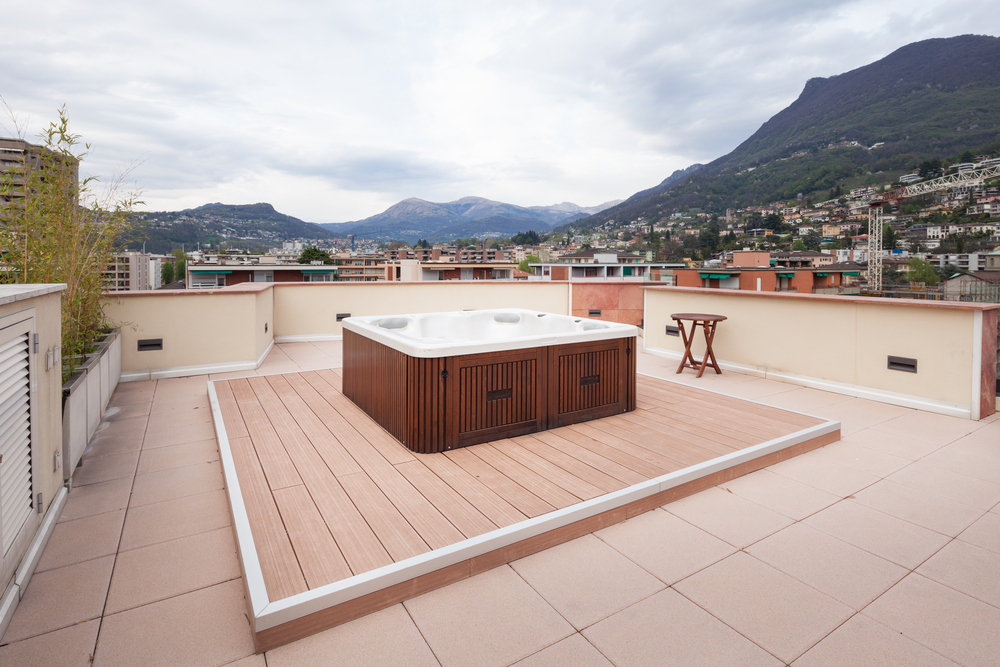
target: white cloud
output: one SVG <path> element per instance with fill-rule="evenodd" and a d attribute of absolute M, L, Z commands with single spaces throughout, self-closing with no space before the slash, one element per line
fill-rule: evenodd
<path fill-rule="evenodd" d="M 807 0 L 707 2 L 511 2 L 331 3 L 302 1 L 279 4 L 249 3 L 24 3 L 3 9 L 3 22 L 14 27 L 0 44 L 0 93 L 18 113 L 31 115 L 29 135 L 34 136 L 65 102 L 76 130 L 95 146 L 86 170 L 104 175 L 137 158 L 144 160 L 135 173 L 150 209 L 185 208 L 211 201 L 242 203 L 269 201 L 281 211 L 314 222 L 365 218 L 410 195 L 438 202 L 473 194 L 527 206 L 570 200 L 585 206 L 629 195 L 696 161 L 705 163 L 729 151 L 796 98 L 808 78 L 841 73 L 867 64 L 914 40 L 968 33 L 998 33 L 1000 8 L 964 0 L 815 3 Z"/>

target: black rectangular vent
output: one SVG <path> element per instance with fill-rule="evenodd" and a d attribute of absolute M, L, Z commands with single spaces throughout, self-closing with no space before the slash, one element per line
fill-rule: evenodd
<path fill-rule="evenodd" d="M 351 317 L 351 313 L 337 313 L 336 317 L 336 321 L 339 322 L 346 318 Z"/>
<path fill-rule="evenodd" d="M 142 339 L 138 340 L 138 345 L 137 350 L 141 352 L 144 351 L 158 351 L 163 349 L 163 341 L 161 337 L 157 339 Z"/>
<path fill-rule="evenodd" d="M 888 356 L 888 362 L 887 367 L 891 370 L 895 370 L 913 373 L 917 373 L 917 359 L 892 356 Z"/>
<path fill-rule="evenodd" d="M 600 317 L 602 311 L 599 309 L 589 309 L 588 316 L 591 317 Z"/>
<path fill-rule="evenodd" d="M 679 327 L 676 326 L 666 325 L 665 330 L 666 335 L 673 336 L 680 336 L 680 332 Z"/>

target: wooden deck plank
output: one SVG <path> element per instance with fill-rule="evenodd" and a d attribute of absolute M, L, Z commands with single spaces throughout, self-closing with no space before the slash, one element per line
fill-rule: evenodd
<path fill-rule="evenodd" d="M 602 455 L 599 450 L 606 446 L 593 440 L 594 450 L 579 444 L 574 440 L 586 438 L 572 431 L 557 429 L 532 434 L 532 436 L 552 448 L 574 458 L 591 467 L 601 471 L 627 485 L 632 485 L 645 481 L 648 477 L 612 459 Z"/>
<path fill-rule="evenodd" d="M 219 402 L 220 409 L 228 438 L 237 438 L 250 437 L 246 428 L 230 383 L 224 382 L 215 382 L 214 385 Z"/>
<path fill-rule="evenodd" d="M 490 521 L 460 494 L 437 476 L 420 461 L 414 461 L 396 465 L 396 469 L 422 494 L 467 538 L 495 530 L 498 526 Z"/>
<path fill-rule="evenodd" d="M 273 495 L 307 585 L 310 589 L 347 578 L 353 574 L 305 486 L 297 486 L 274 490 Z"/>
<path fill-rule="evenodd" d="M 701 432 L 706 437 L 735 449 L 739 449 L 769 440 L 788 431 L 789 425 L 770 420 L 753 420 L 741 418 L 737 421 L 728 421 L 721 423 L 716 416 L 714 420 L 716 422 L 711 428 L 698 426 L 697 422 L 709 418 L 708 413 L 698 409 L 697 406 L 682 405 L 683 414 L 666 407 L 658 407 L 644 411 L 643 416 L 649 422 L 661 424 L 672 424 L 678 429 L 691 433 Z"/>
<path fill-rule="evenodd" d="M 504 527 L 529 518 L 493 491 L 478 478 L 472 475 L 442 453 L 420 456 L 419 461 L 457 492 L 487 518 L 499 527 Z"/>
<path fill-rule="evenodd" d="M 230 439 L 230 445 L 258 557 L 260 562 L 269 599 L 278 600 L 307 590 L 307 586 L 264 474 L 249 438 Z"/>
<path fill-rule="evenodd" d="M 364 425 L 354 421 L 349 424 L 330 403 L 329 398 L 346 401 L 342 395 L 325 392 L 321 394 L 305 386 L 293 384 L 308 405 L 317 413 L 321 413 L 328 428 L 335 428 L 338 439 L 363 470 L 376 484 L 425 541 L 433 548 L 441 548 L 464 538 L 463 534 L 432 504 L 388 461 L 382 456 L 382 450 L 375 448 L 363 433 L 377 428 L 382 436 L 391 437 L 364 414 Z M 358 426 L 353 435 L 347 426 Z M 398 464 L 409 460 L 396 456 Z M 403 449 L 394 439 L 395 447 Z M 416 461 L 411 454 L 409 461 Z M 328 407 L 323 406 L 324 401 Z"/>
<path fill-rule="evenodd" d="M 647 479 L 659 476 L 687 466 L 683 452 L 671 452 L 672 456 L 667 456 L 652 450 L 625 437 L 628 433 L 622 429 L 587 422 L 573 425 L 566 427 L 570 430 L 607 445 L 611 451 L 619 452 L 615 455 L 622 459 L 622 463 L 646 475 Z M 629 457 L 625 459 L 622 455 Z"/>
<path fill-rule="evenodd" d="M 478 456 L 491 466 L 546 502 L 557 508 L 566 507 L 579 502 L 584 499 L 565 490 L 552 481 L 532 470 L 506 452 L 510 440 L 500 440 L 489 443 L 484 443 L 480 446 L 472 449 L 473 453 Z"/>
<path fill-rule="evenodd" d="M 559 467 L 559 468 L 599 489 L 605 494 L 625 487 L 625 483 L 602 471 L 550 445 L 536 437 L 538 433 L 514 438 L 512 440 L 532 453 Z M 604 464 L 612 463 L 605 459 Z"/>
<path fill-rule="evenodd" d="M 498 450 L 531 471 L 536 473 L 578 498 L 585 500 L 606 494 L 604 489 L 591 483 L 585 479 L 568 471 L 544 457 L 538 455 L 529 447 L 524 446 L 522 439 L 530 439 L 530 435 L 504 440 L 501 445 L 497 446 Z"/>
<path fill-rule="evenodd" d="M 302 484 L 301 480 L 287 452 L 259 402 L 246 400 L 239 403 L 241 413 L 270 488 L 275 489 Z"/>
<path fill-rule="evenodd" d="M 319 393 L 343 418 L 350 422 L 369 444 L 377 450 L 386 461 L 393 465 L 415 460 L 415 456 L 352 402 L 338 391 Z"/>
<path fill-rule="evenodd" d="M 480 479 L 498 494 L 518 510 L 528 517 L 533 517 L 553 511 L 556 507 L 541 499 L 500 472 L 475 455 L 469 448 L 446 451 L 444 455 L 463 468 L 470 474 Z"/>
<path fill-rule="evenodd" d="M 341 477 L 337 479 L 395 562 L 430 551 L 430 548 L 365 472 L 361 472 Z"/>
<path fill-rule="evenodd" d="M 612 433 L 614 428 L 624 428 L 644 437 L 638 444 L 643 447 L 661 453 L 669 452 L 668 457 L 688 465 L 732 452 L 746 445 L 732 446 L 717 442 L 714 438 L 690 433 L 682 429 L 650 419 L 651 414 L 647 411 L 638 411 L 617 415 L 601 425 L 602 429 Z"/>
<path fill-rule="evenodd" d="M 310 441 L 331 471 L 336 475 L 353 474 L 362 470 L 327 426 L 309 407 L 300 397 L 284 376 L 274 375 L 267 378 L 271 387 L 279 397 L 290 416 Z"/>

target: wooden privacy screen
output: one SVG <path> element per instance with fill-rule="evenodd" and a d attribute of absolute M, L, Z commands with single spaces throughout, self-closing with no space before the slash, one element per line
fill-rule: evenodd
<path fill-rule="evenodd" d="M 343 393 L 411 451 L 430 453 L 534 432 L 635 410 L 635 337 L 439 358 L 414 358 L 346 329 L 343 341 Z"/>

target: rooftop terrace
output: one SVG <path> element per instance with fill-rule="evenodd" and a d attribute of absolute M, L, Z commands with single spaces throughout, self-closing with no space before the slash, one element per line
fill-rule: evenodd
<path fill-rule="evenodd" d="M 0 647 L 1 664 L 116 665 L 445 665 L 892 665 L 993 665 L 1000 649 L 1000 433 L 997 414 L 975 421 L 847 395 L 839 384 L 836 393 L 739 373 L 674 375 L 676 360 L 640 353 L 639 373 L 841 422 L 841 440 L 573 540 L 451 584 L 279 648 L 256 655 L 205 380 L 340 368 L 340 341 L 275 344 L 258 369 L 227 374 L 127 382 L 118 387 L 56 527 Z"/>

